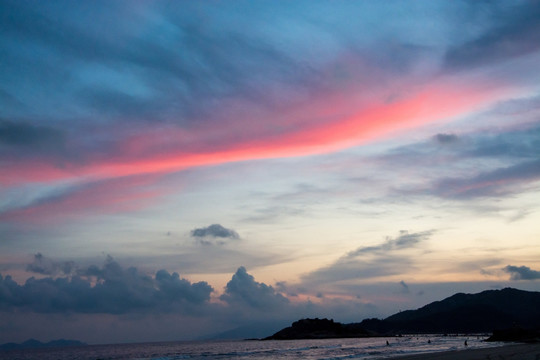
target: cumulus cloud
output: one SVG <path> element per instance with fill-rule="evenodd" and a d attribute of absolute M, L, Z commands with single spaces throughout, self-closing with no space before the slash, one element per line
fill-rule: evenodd
<path fill-rule="evenodd" d="M 512 280 L 536 280 L 540 279 L 540 272 L 532 269 L 526 266 L 517 266 L 509 265 L 502 269 L 510 275 Z"/>
<path fill-rule="evenodd" d="M 63 274 L 68 275 L 74 272 L 76 268 L 73 261 L 58 262 L 46 257 L 40 253 L 34 255 L 33 263 L 27 265 L 26 270 L 34 273 L 46 275 L 55 275 L 59 273 Z"/>
<path fill-rule="evenodd" d="M 20 285 L 13 280 L 11 276 L 0 277 L 0 309 L 7 310 L 16 308 L 41 313 L 66 313 L 64 312 L 119 314 L 134 312 L 187 312 L 194 306 L 201 306 L 209 301 L 213 288 L 205 282 L 192 283 L 185 279 L 180 278 L 176 272 L 171 274 L 164 270 L 158 271 L 154 277 L 141 273 L 134 267 L 124 268 L 109 256 L 102 267 L 93 265 L 84 269 L 78 269 L 77 274 L 69 277 L 49 277 L 38 279 L 31 277 L 24 284 Z M 50 272 L 42 268 L 41 273 Z M 42 256 L 37 258 L 43 260 Z"/>
<path fill-rule="evenodd" d="M 275 283 L 275 287 L 278 292 L 285 294 L 289 297 L 297 297 L 298 295 L 299 289 L 295 289 L 294 287 L 290 287 L 288 283 L 285 281 L 279 281 Z"/>
<path fill-rule="evenodd" d="M 253 276 L 248 273 L 244 267 L 240 267 L 227 284 L 225 289 L 225 293 L 219 298 L 229 304 L 245 306 L 261 310 L 268 309 L 275 309 L 289 303 L 289 300 L 279 293 L 271 286 L 262 283 L 256 282 Z"/>
<path fill-rule="evenodd" d="M 305 287 L 297 286 L 290 287 L 284 283 L 279 283 L 274 287 L 256 280 L 243 266 L 238 269 L 226 286 L 217 303 L 209 300 L 213 289 L 205 282 L 194 283 L 166 270 L 159 270 L 153 275 L 142 273 L 135 267 L 124 267 L 109 256 L 101 266 L 76 267 L 71 276 L 47 277 L 41 279 L 31 278 L 19 285 L 11 276 L 0 276 L 0 313 L 10 316 L 15 313 L 25 315 L 12 318 L 14 322 L 32 331 L 36 329 L 35 317 L 50 323 L 55 321 L 66 329 L 71 327 L 65 323 L 65 314 L 70 314 L 70 322 L 79 319 L 78 328 L 74 333 L 85 334 L 83 339 L 87 339 L 89 324 L 94 336 L 97 328 L 102 336 L 97 336 L 98 342 L 111 341 L 111 323 L 128 333 L 129 324 L 146 327 L 152 324 L 156 326 L 156 334 L 162 334 L 159 330 L 164 322 L 171 326 L 170 319 L 174 319 L 175 325 L 180 328 L 176 333 L 183 338 L 192 339 L 202 333 L 213 334 L 236 327 L 243 328 L 253 326 L 260 328 L 275 327 L 265 333 L 257 333 L 257 336 L 266 336 L 278 330 L 298 318 L 322 316 L 345 320 L 356 319 L 360 320 L 376 311 L 375 306 L 362 300 L 337 297 L 318 291 L 311 293 Z M 291 302 L 282 293 L 293 288 L 303 294 L 312 294 L 316 302 L 297 297 L 297 301 Z M 186 332 L 181 329 L 186 326 L 192 327 L 192 332 Z M 244 331 L 241 336 L 246 337 L 254 333 Z M 142 334 L 140 339 L 150 339 Z M 42 335 L 48 332 L 39 330 Z"/>

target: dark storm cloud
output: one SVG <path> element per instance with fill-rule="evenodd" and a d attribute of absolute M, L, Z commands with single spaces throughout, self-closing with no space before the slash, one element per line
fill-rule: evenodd
<path fill-rule="evenodd" d="M 278 308 L 289 303 L 289 300 L 279 293 L 271 286 L 262 283 L 256 282 L 253 276 L 248 273 L 244 267 L 240 267 L 227 284 L 225 289 L 225 293 L 220 297 L 221 300 L 233 305 L 247 306 L 253 308 L 261 310 L 268 310 Z"/>
<path fill-rule="evenodd" d="M 361 247 L 346 254 L 330 265 L 316 270 L 301 277 L 303 284 L 320 284 L 336 282 L 352 279 L 362 279 L 387 275 L 397 274 L 413 266 L 413 262 L 411 258 L 405 255 L 399 254 L 399 251 L 413 248 L 419 243 L 430 238 L 434 231 L 428 231 L 416 233 L 409 233 L 406 231 L 400 231 L 400 235 L 396 238 L 387 237 L 383 243 L 373 246 Z"/>
<path fill-rule="evenodd" d="M 487 7 L 480 12 L 484 13 L 489 12 L 489 30 L 473 40 L 450 49 L 445 56 L 445 66 L 451 69 L 461 69 L 491 64 L 534 52 L 540 49 L 540 24 L 537 20 L 540 16 L 540 3 L 532 1 L 516 6 L 512 3 L 501 2 Z M 485 6 L 485 3 L 480 3 L 479 6 Z"/>
<path fill-rule="evenodd" d="M 540 272 L 532 269 L 526 266 L 515 266 L 509 265 L 502 269 L 511 275 L 511 280 L 536 280 L 540 279 Z"/>
<path fill-rule="evenodd" d="M 42 313 L 60 313 L 64 312 L 120 314 L 134 312 L 182 312 L 207 302 L 213 289 L 205 282 L 191 283 L 187 280 L 180 278 L 176 272 L 171 274 L 164 270 L 158 271 L 154 278 L 139 272 L 135 267 L 124 268 L 109 256 L 104 265 L 100 267 L 94 265 L 84 269 L 77 269 L 77 274 L 70 277 L 48 277 L 40 279 L 30 278 L 22 285 L 17 284 L 9 275 L 5 277 L 0 276 L 0 310 L 19 309 Z M 47 269 L 40 272 L 47 273 Z"/>
<path fill-rule="evenodd" d="M 231 229 L 226 228 L 219 224 L 213 224 L 206 227 L 201 228 L 197 228 L 191 231 L 191 236 L 198 238 L 211 238 L 232 239 L 240 239 L 239 234 L 235 231 Z"/>

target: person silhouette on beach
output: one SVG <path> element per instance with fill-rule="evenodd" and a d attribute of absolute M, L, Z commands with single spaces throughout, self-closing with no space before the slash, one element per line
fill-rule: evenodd
<path fill-rule="evenodd" d="M 468 345 L 467 340 L 465 340 L 464 345 L 465 346 L 467 347 Z"/>

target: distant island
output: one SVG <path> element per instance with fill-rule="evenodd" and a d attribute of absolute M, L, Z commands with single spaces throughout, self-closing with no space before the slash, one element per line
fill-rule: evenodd
<path fill-rule="evenodd" d="M 374 336 L 358 324 L 354 323 L 350 324 L 342 324 L 331 320 L 314 318 L 316 319 L 302 319 L 295 322 L 289 327 L 283 329 L 271 336 L 266 338 L 266 340 L 281 340 L 304 339 L 344 338 L 353 338 Z"/>
<path fill-rule="evenodd" d="M 11 342 L 0 345 L 0 350 L 13 350 L 20 349 L 43 348 L 65 347 L 78 346 L 84 346 L 88 344 L 77 340 L 72 340 L 60 339 L 51 341 L 44 343 L 39 341 L 35 339 L 30 339 L 21 343 L 17 343 Z"/>
<path fill-rule="evenodd" d="M 459 293 L 440 301 L 436 301 L 416 310 L 403 311 L 383 319 L 366 319 L 359 323 L 343 324 L 326 319 L 302 319 L 264 339 L 266 340 L 311 339 L 349 337 L 394 336 L 401 334 L 458 334 L 493 333 L 492 341 L 540 341 L 540 292 L 532 292 L 508 288 L 500 290 L 490 290 L 475 294 L 467 294 Z"/>

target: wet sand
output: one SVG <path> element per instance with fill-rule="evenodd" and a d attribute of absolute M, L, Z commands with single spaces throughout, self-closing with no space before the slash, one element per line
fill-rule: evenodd
<path fill-rule="evenodd" d="M 490 348 L 474 349 L 468 349 L 435 353 L 403 356 L 392 358 L 396 360 L 540 360 L 540 344 L 514 344 Z"/>

